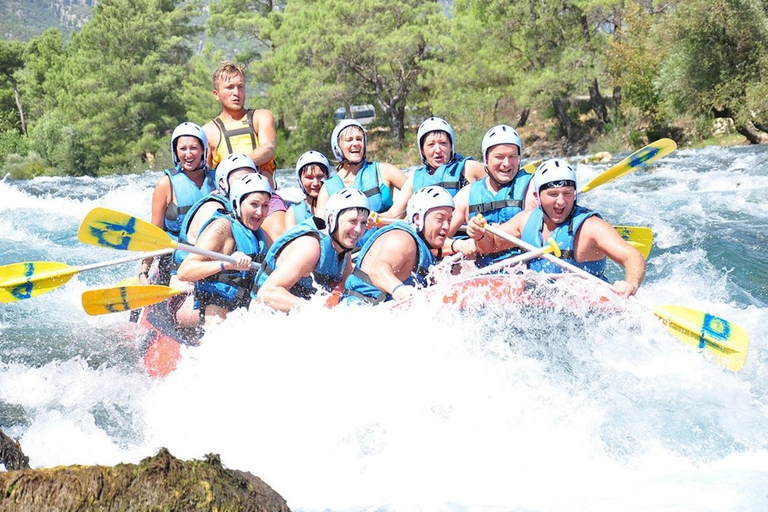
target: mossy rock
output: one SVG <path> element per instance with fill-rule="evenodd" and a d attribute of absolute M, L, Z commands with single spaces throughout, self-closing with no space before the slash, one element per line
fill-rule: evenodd
<path fill-rule="evenodd" d="M 164 447 L 157 455 L 142 460 L 140 464 L 119 464 L 115 466 L 73 466 L 0 472 L 0 510 L 27 511 L 56 510 L 61 512 L 94 510 L 105 511 L 234 511 L 284 512 L 290 510 L 283 498 L 259 478 L 248 473 L 224 468 L 217 455 L 207 455 L 205 460 L 183 461 L 172 456 Z"/>

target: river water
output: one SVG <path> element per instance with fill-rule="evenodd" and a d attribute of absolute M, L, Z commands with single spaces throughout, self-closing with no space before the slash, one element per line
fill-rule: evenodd
<path fill-rule="evenodd" d="M 138 333 L 124 313 L 90 318 L 81 309 L 80 296 L 87 288 L 111 285 L 138 271 L 135 263 L 80 273 L 64 286 L 37 298 L 0 305 L 0 429 L 19 440 L 33 467 L 136 462 L 166 446 L 176 457 L 190 459 L 217 452 L 227 467 L 256 473 L 284 497 L 293 510 L 610 511 L 616 510 L 721 511 L 768 510 L 768 200 L 768 146 L 678 150 L 651 167 L 592 190 L 579 200 L 615 224 L 649 226 L 656 236 L 645 283 L 638 295 L 646 304 L 677 304 L 709 312 L 742 326 L 751 338 L 745 369 L 734 374 L 671 336 L 645 305 L 622 302 L 618 314 L 574 305 L 565 292 L 552 308 L 489 305 L 462 311 L 419 300 L 408 310 L 325 308 L 314 302 L 298 315 L 236 311 L 226 323 L 209 329 L 200 347 L 184 348 L 178 369 L 165 380 L 149 379 L 139 362 Z M 99 178 L 40 178 L 30 181 L 0 180 L 0 264 L 28 261 L 57 261 L 76 266 L 120 258 L 127 254 L 78 243 L 76 231 L 85 214 L 100 205 L 149 219 L 151 189 L 160 174 L 149 172 L 142 175 Z M 581 185 L 609 166 L 579 164 L 577 173 Z M 286 197 L 299 195 L 288 171 L 279 177 Z"/>

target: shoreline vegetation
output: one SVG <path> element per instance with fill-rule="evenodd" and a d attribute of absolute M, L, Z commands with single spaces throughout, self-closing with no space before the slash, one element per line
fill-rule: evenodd
<path fill-rule="evenodd" d="M 504 123 L 520 130 L 528 158 L 631 152 L 659 138 L 671 138 L 682 148 L 709 144 L 768 143 L 768 15 L 768 3 L 751 0 L 664 0 L 557 0 L 490 2 L 482 0 L 399 0 L 243 2 L 239 0 L 100 0 L 72 33 L 52 27 L 26 41 L 0 41 L 0 175 L 20 179 L 47 175 L 94 176 L 170 168 L 169 135 L 184 120 L 203 125 L 220 111 L 212 93 L 211 74 L 223 60 L 236 60 L 247 67 L 248 107 L 270 109 L 275 116 L 278 136 L 275 157 L 280 168 L 291 168 L 300 154 L 311 148 L 331 155 L 329 137 L 335 124 L 334 113 L 341 108 L 350 113 L 355 105 L 374 105 L 377 117 L 370 127 L 373 157 L 405 168 L 420 163 L 414 135 L 420 121 L 432 115 L 446 119 L 457 133 L 456 152 L 479 159 L 480 139 L 487 128 Z"/>

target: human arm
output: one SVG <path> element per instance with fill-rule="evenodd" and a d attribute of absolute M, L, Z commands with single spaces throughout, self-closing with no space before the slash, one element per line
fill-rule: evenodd
<path fill-rule="evenodd" d="M 459 190 L 459 191 L 454 198 L 455 209 L 452 215 L 451 223 L 449 231 L 449 236 L 452 237 L 458 232 L 459 228 L 467 222 L 469 197 L 469 185 L 466 186 Z"/>
<path fill-rule="evenodd" d="M 164 174 L 157 182 L 154 188 L 151 203 L 151 223 L 165 231 L 165 218 L 168 207 L 172 199 L 172 187 L 169 175 Z M 148 272 L 155 258 L 147 258 L 142 261 L 139 276 L 140 282 L 148 282 Z"/>
<path fill-rule="evenodd" d="M 228 220 L 224 218 L 220 218 L 208 225 L 200 235 L 195 245 L 199 248 L 223 254 L 230 254 L 238 260 L 236 264 L 212 259 L 208 257 L 194 253 L 190 253 L 181 264 L 177 272 L 177 276 L 181 281 L 194 282 L 201 280 L 224 270 L 249 270 L 252 261 L 250 257 L 241 252 L 232 252 L 236 246 L 231 230 L 231 226 Z"/>
<path fill-rule="evenodd" d="M 299 237 L 292 241 L 280 251 L 276 261 L 276 267 L 259 289 L 257 295 L 257 300 L 272 308 L 285 313 L 298 308 L 306 301 L 291 293 L 290 289 L 303 277 L 310 276 L 319 261 L 321 254 L 320 242 L 314 234 Z"/>
<path fill-rule="evenodd" d="M 284 222 L 285 230 L 289 229 L 296 225 L 296 220 L 294 211 L 295 205 L 290 205 L 288 209 L 285 214 Z"/>
<path fill-rule="evenodd" d="M 644 280 L 646 263 L 641 253 L 624 240 L 610 223 L 594 215 L 586 220 L 577 234 L 576 243 L 577 250 L 576 255 L 577 261 L 592 261 L 606 256 L 623 267 L 625 272 L 624 279 L 614 282 L 612 288 L 617 294 L 627 297 L 635 294 Z"/>
<path fill-rule="evenodd" d="M 401 300 L 411 295 L 414 291 L 413 286 L 403 285 L 404 281 L 410 277 L 416 266 L 418 254 L 418 248 L 414 239 L 408 232 L 399 229 L 390 231 L 380 236 L 369 249 L 361 265 L 361 269 L 369 276 L 373 285 L 385 293 L 392 295 L 394 299 Z"/>
<path fill-rule="evenodd" d="M 220 131 L 213 121 L 209 121 L 202 126 L 208 142 L 208 146 L 207 163 L 210 168 L 213 168 L 213 156 L 217 149 L 220 141 Z"/>
<path fill-rule="evenodd" d="M 262 109 L 254 111 L 253 116 L 254 126 L 254 130 L 258 139 L 258 147 L 253 150 L 249 155 L 257 166 L 261 166 L 273 160 L 275 152 L 276 142 L 276 133 L 274 123 L 274 116 L 270 110 Z"/>
<path fill-rule="evenodd" d="M 486 220 L 482 215 L 479 214 L 472 217 L 467 224 L 467 233 L 469 237 L 475 241 L 479 253 L 483 254 L 494 253 L 514 247 L 514 245 L 508 241 L 496 236 L 485 230 Z M 520 238 L 522 234 L 522 230 L 526 223 L 530 215 L 530 211 L 523 211 L 514 216 L 513 218 L 506 222 L 497 226 L 497 228 L 514 237 Z"/>
<path fill-rule="evenodd" d="M 395 197 L 393 205 L 390 209 L 380 214 L 380 216 L 387 218 L 394 218 L 401 219 L 405 217 L 408 202 L 413 193 L 413 178 L 408 176 Z M 385 166 L 390 164 L 381 164 Z M 402 172 L 398 168 L 398 172 Z"/>
<path fill-rule="evenodd" d="M 324 184 L 319 191 L 315 206 L 315 211 L 314 216 L 325 220 L 324 215 L 325 206 L 329 198 L 329 194 L 325 184 Z"/>
<path fill-rule="evenodd" d="M 470 183 L 479 180 L 486 176 L 485 167 L 483 163 L 478 161 L 474 160 L 467 159 L 465 162 L 464 171 L 463 170 L 464 178 Z"/>
<path fill-rule="evenodd" d="M 404 172 L 392 164 L 386 163 L 380 163 L 379 168 L 382 178 L 386 186 L 392 191 L 394 198 L 393 206 L 388 210 L 379 214 L 383 217 L 392 218 L 403 218 L 405 214 L 408 201 L 413 192 L 413 182 L 412 178 L 407 177 Z M 398 189 L 398 194 L 394 194 L 393 188 Z"/>

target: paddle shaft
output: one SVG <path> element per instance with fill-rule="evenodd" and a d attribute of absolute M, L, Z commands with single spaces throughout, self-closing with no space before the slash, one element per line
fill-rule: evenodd
<path fill-rule="evenodd" d="M 204 256 L 216 260 L 225 261 L 230 263 L 237 264 L 238 260 L 232 256 L 200 248 L 193 245 L 173 241 L 176 248 L 188 252 Z M 252 261 L 250 269 L 257 270 L 262 266 L 258 263 Z"/>
<path fill-rule="evenodd" d="M 170 248 L 160 249 L 160 250 L 133 255 L 118 259 L 102 262 L 85 265 L 76 267 L 77 271 L 79 272 L 97 269 L 129 262 L 162 256 L 173 253 L 173 249 Z"/>

